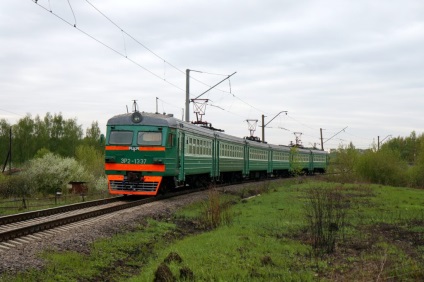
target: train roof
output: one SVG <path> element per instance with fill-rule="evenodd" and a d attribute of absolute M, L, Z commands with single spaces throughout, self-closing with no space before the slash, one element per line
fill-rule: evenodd
<path fill-rule="evenodd" d="M 138 122 L 134 121 L 133 117 L 135 113 L 128 113 L 114 116 L 108 120 L 107 124 L 108 126 L 117 125 L 152 125 L 159 126 L 174 127 L 174 128 L 178 126 L 178 122 L 179 120 L 175 118 L 171 115 L 156 114 L 152 113 L 141 112 L 137 112 L 141 117 L 141 121 Z"/>
<path fill-rule="evenodd" d="M 238 137 L 226 134 L 222 132 L 216 131 L 206 128 L 187 122 L 178 119 L 169 114 L 168 115 L 164 114 L 141 112 L 137 112 L 133 113 L 127 113 L 114 116 L 107 121 L 107 126 L 120 125 L 133 125 L 158 126 L 174 128 L 183 128 L 187 131 L 211 137 L 216 136 L 221 140 L 242 144 L 247 144 L 252 147 L 261 148 L 269 148 L 280 151 L 288 151 L 292 147 L 286 146 L 282 146 L 253 141 Z M 304 152 L 309 152 L 326 154 L 326 152 L 318 150 L 302 148 L 298 148 L 299 151 Z M 137 120 L 133 117 L 139 118 Z"/>
<path fill-rule="evenodd" d="M 290 151 L 291 149 L 292 148 L 288 146 L 280 145 L 268 144 L 269 147 L 274 150 L 285 151 Z"/>

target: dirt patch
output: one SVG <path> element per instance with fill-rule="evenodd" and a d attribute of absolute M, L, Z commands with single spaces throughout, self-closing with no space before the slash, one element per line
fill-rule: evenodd
<path fill-rule="evenodd" d="M 154 282 L 169 282 L 176 281 L 176 279 L 173 275 L 172 272 L 169 267 L 165 263 L 161 263 L 158 267 L 155 273 Z"/>
<path fill-rule="evenodd" d="M 188 267 L 185 266 L 180 269 L 180 279 L 184 281 L 195 281 L 195 279 L 193 271 Z"/>
<path fill-rule="evenodd" d="M 399 248 L 409 256 L 415 259 L 422 259 L 422 255 L 417 251 L 419 247 L 424 247 L 424 233 L 410 230 L 412 227 L 419 226 L 424 227 L 424 220 L 416 220 L 410 222 L 406 225 L 403 226 L 401 225 L 382 223 L 375 225 L 369 227 L 368 231 L 376 237 L 384 238 L 383 240 L 392 244 Z"/>
<path fill-rule="evenodd" d="M 181 257 L 178 253 L 174 252 L 170 252 L 172 253 L 169 253 L 167 257 L 164 260 L 164 262 L 168 264 L 172 262 L 180 263 L 182 262 L 182 258 Z"/>

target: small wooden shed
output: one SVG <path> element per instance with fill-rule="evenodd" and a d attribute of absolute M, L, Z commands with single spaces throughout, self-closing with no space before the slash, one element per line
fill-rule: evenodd
<path fill-rule="evenodd" d="M 85 194 L 88 192 L 88 188 L 86 185 L 87 182 L 83 182 L 73 181 L 71 182 L 69 182 L 69 191 L 67 192 L 74 194 Z"/>

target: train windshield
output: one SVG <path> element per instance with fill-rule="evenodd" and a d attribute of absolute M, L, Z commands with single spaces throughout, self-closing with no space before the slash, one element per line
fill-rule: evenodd
<path fill-rule="evenodd" d="M 111 131 L 109 138 L 109 144 L 114 145 L 131 145 L 132 143 L 133 136 L 133 132 L 131 131 Z"/>
<path fill-rule="evenodd" d="M 140 145 L 161 145 L 162 143 L 162 132 L 140 132 L 138 133 L 137 144 Z"/>

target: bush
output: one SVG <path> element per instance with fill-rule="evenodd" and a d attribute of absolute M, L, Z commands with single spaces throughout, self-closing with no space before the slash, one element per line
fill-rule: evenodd
<path fill-rule="evenodd" d="M 385 185 L 402 186 L 407 184 L 407 166 L 405 162 L 401 160 L 399 152 L 389 149 L 383 149 L 379 151 L 369 151 L 360 156 L 355 166 L 356 173 L 361 179 L 375 183 Z"/>
<path fill-rule="evenodd" d="M 19 174 L 11 175 L 6 176 L 2 174 L 0 174 L 0 196 L 5 198 L 12 197 L 18 197 L 29 196 L 31 191 L 31 187 L 28 182 L 23 175 Z"/>
<path fill-rule="evenodd" d="M 97 178 L 94 182 L 94 189 L 100 191 L 107 191 L 108 189 L 108 182 L 106 177 L 104 176 Z"/>
<path fill-rule="evenodd" d="M 408 182 L 409 186 L 415 187 L 424 188 L 424 141 L 420 146 L 419 150 L 418 155 L 417 154 L 415 165 L 409 168 L 408 175 Z"/>
<path fill-rule="evenodd" d="M 328 170 L 329 174 L 332 175 L 335 180 L 343 182 L 355 180 L 355 165 L 359 157 L 359 154 L 351 142 L 349 145 L 345 147 L 341 146 L 338 148 L 334 156 L 330 160 L 330 164 Z"/>
<path fill-rule="evenodd" d="M 53 194 L 58 190 L 64 190 L 70 181 L 80 181 L 89 182 L 93 180 L 93 178 L 74 158 L 63 158 L 57 155 L 49 153 L 40 158 L 31 160 L 27 168 L 22 174 L 25 178 L 28 184 L 32 186 L 34 191 L 41 193 L 44 195 Z"/>
<path fill-rule="evenodd" d="M 227 225 L 231 224 L 232 220 L 232 215 L 229 210 L 230 206 L 230 203 L 223 203 L 218 190 L 214 188 L 210 188 L 208 191 L 208 198 L 203 204 L 203 208 L 202 213 L 200 219 L 205 229 L 213 229 L 218 227 L 223 224 Z"/>
<path fill-rule="evenodd" d="M 305 212 L 310 239 L 315 255 L 320 255 L 334 253 L 336 246 L 336 242 L 339 237 L 339 235 L 344 228 L 346 224 L 347 210 L 349 206 L 347 199 L 342 193 L 340 188 L 333 188 L 315 187 L 307 190 L 306 194 L 307 201 L 305 207 Z"/>

